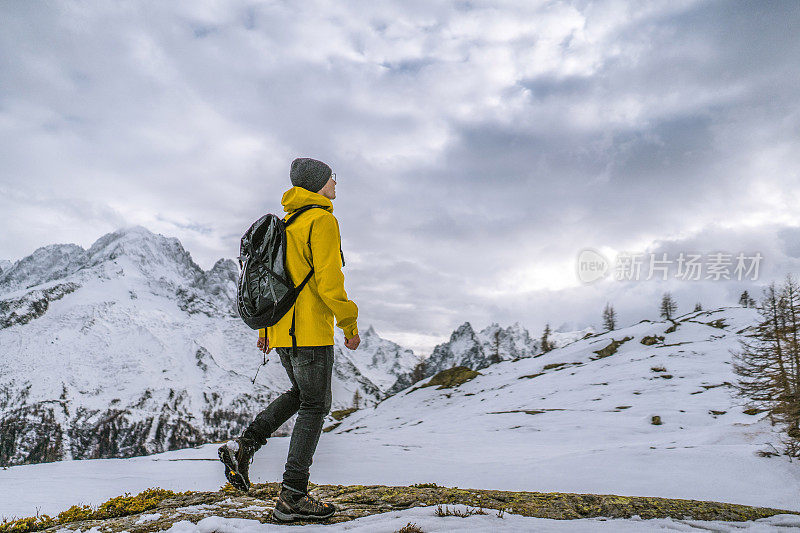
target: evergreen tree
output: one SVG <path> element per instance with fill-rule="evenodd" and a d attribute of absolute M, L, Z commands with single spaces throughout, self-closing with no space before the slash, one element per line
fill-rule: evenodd
<path fill-rule="evenodd" d="M 356 390 L 353 397 L 353 406 L 356 410 L 360 409 L 360 405 L 361 403 L 362 397 L 358 389 L 356 389 Z"/>
<path fill-rule="evenodd" d="M 665 319 L 671 319 L 677 309 L 677 305 L 671 296 L 670 292 L 665 292 L 662 298 L 660 308 L 660 316 Z"/>
<path fill-rule="evenodd" d="M 501 359 L 499 351 L 499 344 L 500 330 L 498 329 L 494 334 L 494 339 L 493 350 L 490 361 L 492 364 L 501 362 Z"/>
<path fill-rule="evenodd" d="M 547 323 L 541 338 L 541 350 L 543 353 L 552 350 L 554 347 L 549 338 L 551 331 L 549 323 Z"/>
<path fill-rule="evenodd" d="M 603 321 L 605 329 L 609 331 L 616 329 L 616 314 L 614 309 L 608 301 L 603 311 Z"/>
<path fill-rule="evenodd" d="M 697 312 L 702 311 L 702 307 L 700 302 L 695 303 L 694 312 Z"/>
<path fill-rule="evenodd" d="M 426 366 L 426 358 L 423 356 L 418 356 L 417 363 L 413 369 L 411 374 L 411 378 L 412 384 L 417 382 L 425 378 Z"/>
<path fill-rule="evenodd" d="M 749 305 L 749 304 L 752 300 L 749 295 L 747 290 L 745 290 L 740 296 L 739 301 L 739 305 L 746 307 L 750 306 Z"/>
<path fill-rule="evenodd" d="M 745 399 L 749 408 L 765 410 L 773 424 L 778 423 L 783 427 L 785 451 L 787 455 L 800 457 L 800 330 L 800 288 L 791 275 L 787 275 L 785 283 L 777 289 L 774 282 L 764 289 L 760 304 L 757 308 L 762 319 L 752 332 L 746 335 L 745 339 L 740 340 L 741 350 L 734 353 L 733 370 L 739 377 L 735 387 L 737 395 Z"/>

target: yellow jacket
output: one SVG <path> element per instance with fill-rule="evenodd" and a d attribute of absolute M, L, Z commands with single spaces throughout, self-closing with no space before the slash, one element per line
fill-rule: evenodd
<path fill-rule="evenodd" d="M 284 221 L 298 208 L 311 204 L 323 205 L 325 209 L 313 208 L 302 213 L 287 228 L 286 234 L 287 240 L 286 265 L 295 287 L 300 284 L 313 265 L 314 273 L 300 293 L 294 305 L 275 325 L 259 330 L 260 337 L 267 336 L 270 347 L 292 347 L 292 341 L 289 331 L 292 320 L 292 310 L 296 311 L 295 320 L 295 334 L 298 346 L 317 346 L 333 344 L 334 315 L 337 320 L 336 325 L 343 330 L 345 337 L 349 339 L 358 333 L 356 322 L 358 313 L 357 305 L 347 297 L 344 286 L 344 276 L 342 272 L 341 241 L 338 222 L 334 216 L 331 200 L 319 194 L 295 186 L 285 192 L 281 201 L 287 214 Z"/>

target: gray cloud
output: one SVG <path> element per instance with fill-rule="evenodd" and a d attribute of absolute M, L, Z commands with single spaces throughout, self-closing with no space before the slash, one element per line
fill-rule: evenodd
<path fill-rule="evenodd" d="M 0 211 L 3 215 L 0 258 L 17 259 L 52 241 L 88 245 L 103 233 L 134 223 L 180 239 L 204 268 L 238 253 L 238 236 L 264 211 L 280 212 L 279 198 L 288 185 L 288 163 L 299 154 L 327 160 L 341 178 L 334 207 L 343 232 L 348 292 L 360 305 L 362 322 L 425 349 L 466 319 L 481 324 L 519 321 L 537 332 L 544 323 L 597 324 L 605 299 L 616 299 L 631 322 L 650 312 L 646 302 L 664 288 L 655 283 L 579 285 L 571 275 L 578 250 L 587 246 L 617 250 L 691 246 L 703 250 L 767 243 L 774 273 L 796 267 L 800 161 L 798 78 L 800 5 L 795 2 L 684 1 L 633 6 L 626 2 L 454 2 L 264 4 L 241 0 L 227 3 L 3 3 L 0 7 Z M 728 303 L 738 284 L 703 283 L 675 287 L 712 305 Z"/>

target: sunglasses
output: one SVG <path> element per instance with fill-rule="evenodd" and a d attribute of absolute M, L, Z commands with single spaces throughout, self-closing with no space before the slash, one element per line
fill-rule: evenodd
<path fill-rule="evenodd" d="M 334 171 L 331 175 L 331 180 L 332 178 L 334 182 L 337 183 L 337 177 L 335 172 Z"/>

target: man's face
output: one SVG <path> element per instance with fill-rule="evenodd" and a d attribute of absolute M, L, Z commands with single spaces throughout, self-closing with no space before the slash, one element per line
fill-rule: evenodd
<path fill-rule="evenodd" d="M 336 195 L 335 190 L 336 182 L 332 176 L 318 193 L 322 195 L 331 200 L 335 199 Z"/>

